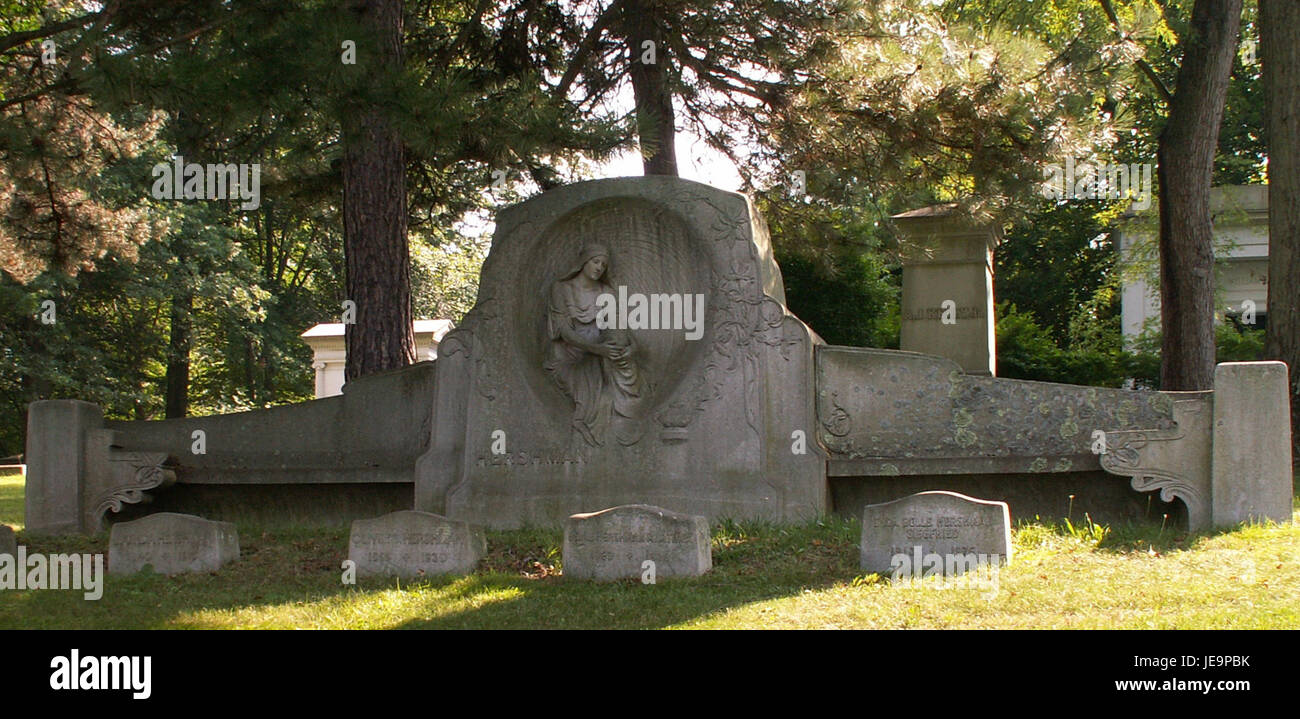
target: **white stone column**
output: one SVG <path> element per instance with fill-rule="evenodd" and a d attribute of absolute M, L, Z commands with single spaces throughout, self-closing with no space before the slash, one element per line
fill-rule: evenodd
<path fill-rule="evenodd" d="M 315 371 L 315 395 L 318 399 L 327 395 L 325 370 L 327 366 L 326 362 L 318 360 L 312 363 L 312 366 Z"/>

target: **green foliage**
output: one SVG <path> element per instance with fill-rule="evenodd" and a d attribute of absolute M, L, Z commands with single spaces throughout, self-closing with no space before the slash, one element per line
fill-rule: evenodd
<path fill-rule="evenodd" d="M 1111 532 L 1108 526 L 1094 523 L 1089 515 L 1085 513 L 1085 522 L 1077 527 L 1068 516 L 1062 520 L 1065 531 L 1068 535 L 1083 543 L 1095 546 L 1101 544 Z"/>
<path fill-rule="evenodd" d="M 816 331 L 827 343 L 847 346 L 894 347 L 898 345 L 896 310 L 900 291 L 876 255 L 846 255 L 838 257 L 829 272 L 808 259 L 797 254 L 783 255 L 778 251 L 777 259 L 782 271 L 788 305 L 792 312 Z"/>
<path fill-rule="evenodd" d="M 422 234 L 412 234 L 411 239 L 412 269 L 411 273 L 413 314 L 416 319 L 449 319 L 456 323 L 471 309 L 477 296 L 479 272 L 487 251 L 485 238 L 445 236 L 440 238 L 428 238 Z"/>
<path fill-rule="evenodd" d="M 467 212 L 487 209 L 500 199 L 485 193 L 493 169 L 556 180 L 555 166 L 579 169 L 581 156 L 603 158 L 627 135 L 619 121 L 582 110 L 547 84 L 565 70 L 556 34 L 572 40 L 578 17 L 548 6 L 542 13 L 521 6 L 450 1 L 406 2 L 407 68 L 396 74 L 375 66 L 373 38 L 358 29 L 351 10 L 336 4 L 287 0 L 257 5 L 141 3 L 128 12 L 90 10 L 85 23 L 58 33 L 59 71 L 41 66 L 27 44 L 0 46 L 0 199 L 35 202 L 38 211 L 22 226 L 0 227 L 0 237 L 22 230 L 22 245 L 0 244 L 0 360 L 0 454 L 22 452 L 26 404 L 36 399 L 74 397 L 100 403 L 109 417 L 143 419 L 161 417 L 174 307 L 189 321 L 189 413 L 203 415 L 310 398 L 313 384 L 309 349 L 298 335 L 316 322 L 338 321 L 345 273 L 339 212 L 341 121 L 358 103 L 385 107 L 406 141 L 415 316 L 459 318 L 473 302 L 483 248 L 451 229 Z M 160 203 L 148 199 L 152 165 L 176 153 L 194 161 L 261 164 L 261 207 L 247 212 L 224 202 Z M 51 235 L 45 215 L 81 198 L 84 192 L 106 208 L 131 208 L 67 236 Z M 57 186 L 40 187 L 34 138 L 51 137 L 61 148 L 94 150 L 55 157 Z M 0 34 L 41 28 L 40 14 L 34 10 L 0 21 Z M 35 319 L 42 299 L 57 301 L 58 323 L 46 327 Z M 341 40 L 357 42 L 356 65 L 341 63 Z M 27 93 L 43 98 L 24 105 L 5 105 L 6 100 Z M 50 268 L 84 270 L 75 278 L 40 272 Z M 57 200 L 52 210 L 39 210 L 50 193 Z M 18 180 L 17 191 L 5 185 L 6 172 Z M 98 205 L 83 203 L 72 208 L 99 212 Z M 137 232 L 127 223 L 151 221 Z"/>
<path fill-rule="evenodd" d="M 781 269 L 788 308 L 830 344 L 898 348 L 900 287 L 899 270 L 882 250 L 876 209 L 839 205 L 829 200 L 794 201 L 777 190 L 757 195 L 758 211 L 769 221 L 774 254 Z"/>
<path fill-rule="evenodd" d="M 1266 181 L 1267 143 L 1263 130 L 1265 103 L 1260 61 L 1256 58 L 1253 64 L 1246 62 L 1244 52 L 1238 52 L 1228 87 L 1214 170 L 1213 181 L 1215 185 L 1260 184 Z M 1258 27 L 1256 3 L 1247 0 L 1244 5 L 1241 34 L 1243 46 L 1253 42 L 1258 57 Z"/>
<path fill-rule="evenodd" d="M 1108 286 L 1114 275 L 1116 253 L 1110 229 L 1121 203 L 1100 201 L 1057 202 L 1040 199 L 1026 218 L 1006 232 L 995 253 L 995 295 L 999 301 L 1005 301 L 1030 314 L 1044 327 L 1055 344 L 1067 344 L 1090 334 L 1097 343 L 1096 330 L 1105 327 L 1118 331 L 1119 303 L 1114 288 Z"/>
<path fill-rule="evenodd" d="M 1086 348 L 1075 350 L 1062 350 L 1031 313 L 1022 312 L 1008 301 L 1002 301 L 996 308 L 997 375 L 1002 377 L 1087 385 L 1121 387 L 1128 376 L 1126 359 L 1122 353 L 1109 352 Z"/>
<path fill-rule="evenodd" d="M 1159 389 L 1161 339 L 1158 332 L 1148 331 L 1139 336 L 1128 350 L 1120 348 L 1122 339 L 1117 326 L 1091 339 L 1061 348 L 1038 322 L 1032 313 L 1022 312 L 1012 303 L 1003 300 L 996 309 L 997 374 L 1002 377 L 1098 386 L 1119 387 L 1134 384 L 1139 387 Z M 1264 331 L 1224 322 L 1216 326 L 1217 362 L 1259 360 L 1263 355 Z"/>
<path fill-rule="evenodd" d="M 1257 361 L 1264 358 L 1265 338 L 1266 330 L 1234 325 L 1232 322 L 1224 322 L 1216 326 L 1216 362 L 1234 362 Z"/>

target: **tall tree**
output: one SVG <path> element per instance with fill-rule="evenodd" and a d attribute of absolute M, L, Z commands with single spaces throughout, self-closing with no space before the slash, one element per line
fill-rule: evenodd
<path fill-rule="evenodd" d="M 1214 250 L 1209 198 L 1217 144 L 1229 79 L 1238 45 L 1242 0 L 1196 0 L 1167 120 L 1159 140 L 1157 154 L 1160 224 L 1159 236 L 1162 325 L 1163 329 L 1161 387 L 1167 391 L 1212 389 L 1215 360 L 1214 300 Z"/>
<path fill-rule="evenodd" d="M 594 108 L 629 83 L 633 91 L 635 128 L 646 174 L 677 174 L 675 143 L 678 116 L 715 149 L 730 155 L 742 144 L 763 141 L 769 113 L 787 105 L 807 79 L 807 68 L 833 51 L 839 29 L 862 20 L 858 3 L 835 0 L 739 0 L 722 4 L 707 0 L 586 0 L 575 5 L 574 18 L 593 18 L 570 46 L 567 68 L 553 90 L 558 97 L 567 97 L 575 88 L 579 107 Z"/>
<path fill-rule="evenodd" d="M 1260 51 L 1266 94 L 1266 128 L 1269 162 L 1269 274 L 1266 355 L 1285 362 L 1290 367 L 1292 439 L 1300 451 L 1300 4 L 1292 0 L 1259 0 L 1261 47 Z M 1300 459 L 1299 450 L 1292 457 Z"/>
<path fill-rule="evenodd" d="M 662 4 L 654 0 L 622 0 L 621 26 L 630 57 L 628 72 L 634 94 L 636 117 L 644 171 L 646 175 L 678 175 L 675 145 L 676 126 L 669 69 L 670 55 L 665 44 L 660 19 L 664 14 Z"/>
<path fill-rule="evenodd" d="M 356 322 L 346 325 L 347 380 L 411 364 L 415 361 L 413 319 L 411 314 L 404 144 L 385 108 L 364 102 L 344 116 L 343 211 L 348 300 L 355 302 Z M 403 65 L 402 0 L 366 0 L 353 6 L 360 29 L 373 34 L 373 42 L 366 45 L 375 55 L 358 64 L 380 78 L 397 78 Z"/>

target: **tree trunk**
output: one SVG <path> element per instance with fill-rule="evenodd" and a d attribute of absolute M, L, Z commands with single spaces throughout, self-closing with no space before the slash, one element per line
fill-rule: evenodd
<path fill-rule="evenodd" d="M 190 377 L 191 317 L 193 307 L 193 295 L 191 291 L 177 289 L 171 300 L 170 307 L 170 319 L 169 342 L 166 371 L 165 418 L 186 418 L 188 411 L 188 393 Z M 194 281 L 187 278 L 187 282 Z"/>
<path fill-rule="evenodd" d="M 168 279 L 172 294 L 169 305 L 169 338 L 165 371 L 164 404 L 164 418 L 185 418 L 188 414 L 193 302 L 193 286 L 198 280 L 185 269 L 191 250 L 185 222 L 172 231 L 168 244 L 177 261 Z M 183 107 L 176 114 L 177 152 L 188 163 L 207 163 L 210 159 L 203 144 L 204 126 L 189 107 Z"/>
<path fill-rule="evenodd" d="M 629 74 L 634 93 L 638 133 L 645 175 L 661 175 L 678 176 L 675 148 L 675 118 L 669 81 L 668 51 L 655 15 L 663 10 L 655 5 L 655 0 L 625 0 L 623 7 L 622 31 L 630 54 Z M 647 56 L 647 46 L 653 49 L 653 65 L 642 62 Z"/>
<path fill-rule="evenodd" d="M 342 169 L 344 234 L 348 299 L 356 303 L 355 323 L 346 325 L 346 358 L 345 376 L 347 380 L 408 365 L 416 361 L 410 296 L 404 147 L 396 131 L 377 107 L 359 107 L 344 118 L 345 150 Z M 378 39 L 377 72 L 397 74 L 402 66 L 402 0 L 365 0 L 354 5 L 359 26 L 375 33 Z"/>
<path fill-rule="evenodd" d="M 1293 458 L 1300 459 L 1300 4 L 1293 0 L 1259 0 L 1259 11 L 1264 90 L 1266 101 L 1265 131 L 1268 142 L 1269 208 L 1269 270 L 1266 356 L 1287 363 L 1290 369 L 1292 434 L 1294 444 Z"/>
<path fill-rule="evenodd" d="M 1166 125 L 1159 139 L 1158 150 L 1160 278 L 1163 328 L 1161 390 L 1211 390 L 1215 362 L 1213 237 L 1209 199 L 1215 153 L 1232 65 L 1237 50 L 1242 0 L 1196 0 Z"/>

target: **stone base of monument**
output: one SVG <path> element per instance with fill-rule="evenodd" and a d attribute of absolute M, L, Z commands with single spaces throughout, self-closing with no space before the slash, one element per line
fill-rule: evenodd
<path fill-rule="evenodd" d="M 887 503 L 869 505 L 864 509 L 861 539 L 861 568 L 865 571 L 910 578 L 959 574 L 981 568 L 1009 564 L 1012 550 L 1009 511 L 1007 503 L 977 499 L 952 492 L 929 490 Z"/>
<path fill-rule="evenodd" d="M 421 576 L 452 573 L 463 574 L 472 572 L 486 552 L 486 539 L 482 527 L 430 513 L 410 510 L 396 512 L 373 519 L 353 521 L 349 541 L 349 559 L 355 563 L 358 576 Z"/>
<path fill-rule="evenodd" d="M 683 514 L 648 505 L 624 505 L 601 511 L 570 516 L 565 524 L 563 544 L 563 575 L 570 578 L 608 581 L 632 578 L 698 576 L 712 569 L 711 542 L 708 521 L 704 516 Z"/>
<path fill-rule="evenodd" d="M 234 523 L 207 520 L 197 516 L 171 513 L 159 513 L 136 520 L 114 524 L 111 530 L 109 550 L 109 574 L 131 574 L 142 570 L 147 566 L 157 573 L 168 574 L 212 572 L 229 562 L 239 559 L 240 554 L 238 534 Z"/>

